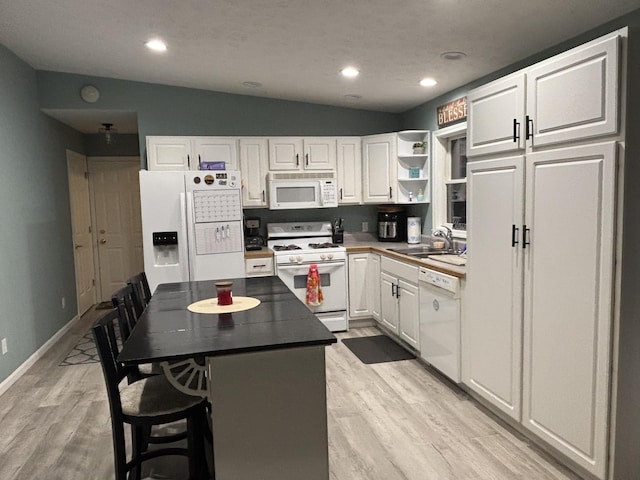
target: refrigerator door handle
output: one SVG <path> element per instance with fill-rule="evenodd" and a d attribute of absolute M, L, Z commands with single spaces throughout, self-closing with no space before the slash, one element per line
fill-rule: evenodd
<path fill-rule="evenodd" d="M 188 229 L 188 224 L 187 219 L 192 217 L 192 196 L 191 192 L 180 192 L 181 230 L 181 234 L 182 240 L 179 244 L 179 248 L 181 271 L 184 281 L 190 281 L 193 277 L 192 269 L 193 261 L 190 254 L 192 250 L 191 242 L 192 236 Z"/>

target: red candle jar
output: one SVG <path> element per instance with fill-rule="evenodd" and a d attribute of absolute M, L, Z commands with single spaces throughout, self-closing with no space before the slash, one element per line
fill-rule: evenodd
<path fill-rule="evenodd" d="M 232 293 L 232 282 L 228 281 L 223 282 L 216 282 L 216 286 L 217 294 L 218 305 L 223 306 L 229 305 L 233 304 Z"/>

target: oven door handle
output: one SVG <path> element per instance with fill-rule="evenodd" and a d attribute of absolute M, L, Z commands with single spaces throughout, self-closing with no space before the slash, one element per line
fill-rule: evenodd
<path fill-rule="evenodd" d="M 313 263 L 311 263 L 289 264 L 283 264 L 277 265 L 277 268 L 283 270 L 288 270 L 299 269 L 303 268 L 306 272 Z M 315 263 L 318 267 L 319 273 L 326 273 L 322 271 L 322 267 L 339 267 L 337 268 L 345 267 L 346 262 L 342 261 L 336 261 L 338 262 L 333 262 Z"/>

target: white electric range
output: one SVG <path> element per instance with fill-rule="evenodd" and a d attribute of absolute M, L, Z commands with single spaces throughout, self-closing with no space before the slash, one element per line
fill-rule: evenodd
<path fill-rule="evenodd" d="M 347 299 L 346 250 L 344 246 L 332 243 L 332 231 L 330 222 L 288 222 L 286 223 L 271 223 L 267 225 L 267 247 L 273 251 L 277 275 L 303 303 L 306 299 L 306 286 L 310 265 L 316 264 L 319 272 L 324 300 L 320 306 L 307 306 L 330 331 L 343 331 L 348 329 L 346 310 Z"/>

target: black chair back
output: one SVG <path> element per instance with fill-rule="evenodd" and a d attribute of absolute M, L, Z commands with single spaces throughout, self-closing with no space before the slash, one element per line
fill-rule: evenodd
<path fill-rule="evenodd" d="M 135 326 L 140 314 L 135 307 L 135 294 L 134 287 L 128 284 L 112 294 L 112 305 L 117 309 L 121 307 L 123 311 L 120 320 L 120 331 L 122 336 L 122 340 L 126 340 Z"/>
<path fill-rule="evenodd" d="M 134 307 L 137 314 L 139 317 L 151 298 L 150 289 L 146 275 L 144 271 L 131 277 L 126 283 L 133 286 L 134 294 Z"/>
<path fill-rule="evenodd" d="M 138 370 L 136 366 L 126 366 L 117 360 L 120 350 L 118 336 L 116 332 L 116 324 L 120 329 L 121 318 L 124 314 L 122 305 L 109 311 L 95 322 L 92 328 L 92 331 L 96 346 L 98 355 L 100 359 L 107 389 L 112 418 L 122 420 L 122 408 L 120 396 L 119 386 L 123 379 L 127 378 L 130 383 L 141 378 Z"/>

